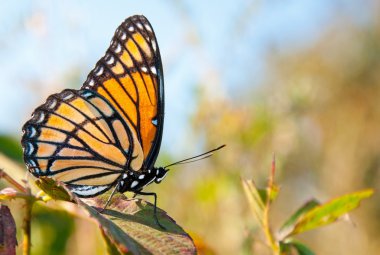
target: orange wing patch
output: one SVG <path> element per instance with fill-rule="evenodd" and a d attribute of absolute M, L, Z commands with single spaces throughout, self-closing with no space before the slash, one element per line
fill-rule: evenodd
<path fill-rule="evenodd" d="M 99 61 L 94 69 L 89 75 L 82 88 L 93 89 L 105 97 L 121 115 L 130 128 L 133 136 L 134 150 L 133 155 L 137 155 L 138 158 L 130 161 L 131 169 L 136 170 L 146 169 L 152 166 L 158 153 L 157 146 L 161 143 L 163 115 L 163 86 L 161 77 L 162 71 L 161 62 L 154 33 L 148 21 L 142 17 L 133 17 L 133 19 L 126 20 L 117 30 L 109 48 L 105 56 Z M 153 151 L 153 145 L 155 145 L 155 150 Z"/>

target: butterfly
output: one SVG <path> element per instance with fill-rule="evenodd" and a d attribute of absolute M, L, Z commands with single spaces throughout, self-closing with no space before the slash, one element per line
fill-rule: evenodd
<path fill-rule="evenodd" d="M 209 156 L 212 151 L 162 167 L 154 167 L 159 152 L 162 138 L 164 119 L 164 86 L 162 62 L 155 34 L 149 21 L 143 15 L 136 15 L 126 19 L 117 29 L 105 54 L 96 64 L 79 90 L 67 89 L 48 97 L 45 103 L 35 109 L 30 120 L 23 126 L 22 144 L 25 163 L 30 173 L 37 177 L 47 176 L 62 182 L 76 195 L 84 198 L 96 196 L 114 188 L 107 205 L 115 191 L 122 193 L 129 191 L 137 195 L 149 195 L 154 197 L 154 215 L 156 223 L 163 228 L 158 220 L 156 211 L 157 195 L 153 192 L 142 192 L 143 188 L 152 183 L 160 183 L 167 174 L 169 166 L 185 163 Z"/>

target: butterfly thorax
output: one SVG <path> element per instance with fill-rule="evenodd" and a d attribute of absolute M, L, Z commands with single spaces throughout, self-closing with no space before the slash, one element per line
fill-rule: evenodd
<path fill-rule="evenodd" d="M 152 183 L 152 182 L 159 183 L 165 178 L 167 171 L 169 170 L 162 167 L 157 168 L 154 167 L 151 169 L 141 171 L 137 171 L 127 170 L 127 172 L 122 175 L 122 177 L 119 182 L 118 187 L 118 191 L 122 193 L 123 193 L 127 191 L 140 191 L 146 186 Z"/>

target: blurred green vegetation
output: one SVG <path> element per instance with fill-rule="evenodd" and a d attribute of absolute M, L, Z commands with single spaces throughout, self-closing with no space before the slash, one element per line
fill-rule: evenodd
<path fill-rule="evenodd" d="M 23 155 L 22 154 L 22 150 L 20 146 L 20 141 L 16 140 L 15 138 L 3 135 L 0 135 L 0 153 L 1 151 L 4 155 L 17 162 L 23 162 L 22 159 Z"/>
<path fill-rule="evenodd" d="M 275 225 L 283 221 L 306 200 L 315 197 L 322 200 L 364 188 L 377 188 L 380 183 L 380 25 L 378 4 L 376 7 L 367 16 L 376 17 L 373 21 L 358 25 L 347 16 L 336 13 L 335 21 L 322 29 L 322 34 L 312 45 L 287 51 L 271 48 L 267 53 L 267 73 L 258 86 L 254 84 L 255 79 L 249 72 L 241 73 L 253 82 L 238 88 L 230 86 L 233 96 L 215 97 L 212 93 L 219 88 L 208 89 L 208 75 L 201 81 L 197 101 L 197 108 L 191 119 L 192 137 L 202 137 L 203 148 L 208 149 L 224 143 L 228 146 L 209 159 L 171 170 L 162 184 L 148 187 L 158 193 L 158 204 L 186 230 L 192 233 L 204 254 L 268 254 L 259 231 L 252 218 L 240 182 L 241 177 L 252 177 L 260 185 L 266 182 L 273 154 L 277 157 L 277 182 L 283 190 L 272 210 Z M 380 196 L 375 193 L 374 197 L 350 215 L 354 223 L 338 223 L 311 233 L 301 234 L 298 238 L 318 254 L 380 254 Z M 104 254 L 104 246 L 97 228 L 93 223 L 73 218 L 65 213 L 40 206 L 34 211 L 33 240 L 33 254 L 46 254 L 47 249 L 51 254 Z M 0 139 L 0 151 L 16 161 L 22 159 L 19 143 L 3 135 Z M 172 162 L 170 156 L 163 152 L 165 162 Z M 17 215 L 22 214 L 22 210 L 14 211 Z"/>

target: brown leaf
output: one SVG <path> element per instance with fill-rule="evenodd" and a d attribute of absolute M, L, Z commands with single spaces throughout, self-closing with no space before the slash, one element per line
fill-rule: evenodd
<path fill-rule="evenodd" d="M 16 231 L 16 227 L 15 222 L 8 207 L 4 205 L 1 205 L 0 208 L 0 255 L 14 255 L 16 252 L 15 247 L 17 246 Z"/>

